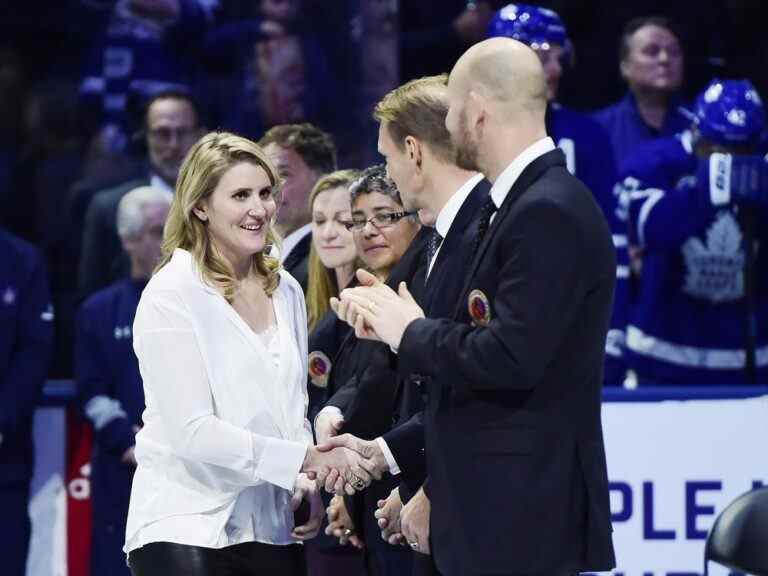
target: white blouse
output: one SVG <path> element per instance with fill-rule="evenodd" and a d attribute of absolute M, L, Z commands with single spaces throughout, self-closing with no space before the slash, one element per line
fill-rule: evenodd
<path fill-rule="evenodd" d="M 150 542 L 163 541 L 216 548 L 249 541 L 282 544 L 295 544 L 290 497 L 313 434 L 306 418 L 308 399 L 306 388 L 307 360 L 306 311 L 301 287 L 290 275 L 282 271 L 279 286 L 272 296 L 278 330 L 268 348 L 216 289 L 202 281 L 191 253 L 177 248 L 170 261 L 149 282 L 140 299 L 133 327 L 134 344 L 145 391 L 144 426 L 136 437 L 136 470 L 132 487 L 124 551 L 128 553 Z"/>

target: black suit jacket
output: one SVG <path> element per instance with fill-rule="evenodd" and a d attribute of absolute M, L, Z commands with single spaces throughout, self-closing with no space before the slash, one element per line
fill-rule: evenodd
<path fill-rule="evenodd" d="M 486 180 L 481 180 L 468 195 L 455 217 L 438 253 L 431 271 L 426 278 L 426 267 L 413 282 L 426 282 L 420 304 L 428 318 L 450 318 L 462 291 L 466 273 L 471 263 L 476 242 L 477 228 L 477 216 L 490 191 L 490 183 Z M 397 425 L 382 436 L 401 470 L 400 498 L 406 503 L 425 481 L 426 465 L 423 414 L 423 388 L 421 384 L 411 385 L 399 378 L 399 389 L 397 395 L 396 410 L 393 420 Z"/>
<path fill-rule="evenodd" d="M 283 263 L 283 268 L 293 276 L 299 283 L 306 295 L 308 276 L 308 262 L 312 239 L 312 235 L 310 231 L 297 243 L 285 259 Z"/>
<path fill-rule="evenodd" d="M 446 575 L 553 573 L 557 571 L 607 570 L 614 566 L 606 470 L 600 413 L 603 352 L 615 282 L 615 258 L 609 229 L 589 190 L 566 170 L 563 153 L 554 149 L 528 164 L 509 192 L 471 263 L 453 319 L 421 319 L 410 323 L 399 346 L 398 366 L 403 376 L 423 382 L 428 391 L 425 427 L 428 463 L 432 550 L 439 570 Z M 467 299 L 477 289 L 486 296 L 491 319 L 486 327 L 473 326 Z"/>
<path fill-rule="evenodd" d="M 398 385 L 398 375 L 390 360 L 391 352 L 386 344 L 356 339 L 353 331 L 345 340 L 333 361 L 328 387 L 330 398 L 325 405 L 338 407 L 344 415 L 345 422 L 341 431 L 366 439 L 376 438 L 391 428 L 393 408 Z M 354 521 L 358 533 L 366 542 L 366 552 L 372 556 L 371 563 L 380 566 L 382 562 L 389 564 L 392 573 L 410 573 L 411 550 L 404 547 L 392 547 L 381 539 L 374 515 L 377 500 L 387 497 L 397 482 L 397 478 L 385 477 L 382 481 L 376 482 L 363 492 L 352 498 L 346 498 L 347 507 Z M 402 280 L 411 285 L 413 277 L 424 267 L 426 242 L 431 230 L 422 228 L 391 272 L 386 283 L 395 290 Z M 413 290 L 414 297 L 418 300 L 420 295 L 418 290 Z"/>

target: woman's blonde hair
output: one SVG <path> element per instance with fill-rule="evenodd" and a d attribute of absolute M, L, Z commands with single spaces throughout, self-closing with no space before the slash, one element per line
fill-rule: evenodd
<path fill-rule="evenodd" d="M 308 328 L 310 332 L 314 329 L 317 323 L 327 312 L 330 308 L 329 299 L 334 296 L 338 296 L 340 289 L 345 288 L 337 286 L 335 273 L 324 266 L 312 242 L 308 262 L 308 284 L 306 297 Z M 320 193 L 333 189 L 342 187 L 347 188 L 359 177 L 360 171 L 348 169 L 333 172 L 319 179 L 313 188 L 309 197 L 308 203 L 311 212 L 316 198 Z"/>
<path fill-rule="evenodd" d="M 169 261 L 175 249 L 179 248 L 189 251 L 195 260 L 204 280 L 222 289 L 226 300 L 231 301 L 238 289 L 238 283 L 230 266 L 215 248 L 206 229 L 206 224 L 192 212 L 202 200 L 210 197 L 225 172 L 232 167 L 243 162 L 251 163 L 262 168 L 266 173 L 273 188 L 273 198 L 279 194 L 277 171 L 262 149 L 255 143 L 243 137 L 228 132 L 212 132 L 205 135 L 192 146 L 182 163 L 176 185 L 176 189 L 164 230 L 161 259 L 156 272 Z M 268 295 L 272 294 L 279 284 L 280 261 L 269 255 L 269 247 L 276 244 L 277 238 L 270 221 L 267 229 L 265 250 L 253 256 L 252 270 L 265 277 L 264 289 Z"/>

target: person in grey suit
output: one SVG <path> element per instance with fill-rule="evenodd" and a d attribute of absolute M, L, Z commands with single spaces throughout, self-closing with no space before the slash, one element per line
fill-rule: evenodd
<path fill-rule="evenodd" d="M 148 152 L 148 163 L 144 175 L 98 192 L 94 196 L 86 210 L 78 274 L 78 292 L 81 299 L 125 276 L 129 270 L 129 264 L 116 231 L 117 208 L 120 201 L 129 191 L 141 186 L 150 186 L 173 193 L 179 169 L 184 158 L 192 145 L 202 134 L 199 112 L 196 102 L 189 94 L 179 91 L 164 91 L 157 94 L 148 101 L 144 121 L 144 135 Z"/>
<path fill-rule="evenodd" d="M 606 466 L 600 412 L 603 355 L 615 283 L 615 257 L 609 228 L 590 191 L 567 170 L 563 153 L 555 148 L 545 129 L 546 85 L 539 57 L 526 45 L 508 38 L 494 38 L 475 45 L 460 58 L 449 76 L 446 126 L 457 149 L 457 165 L 484 173 L 493 186 L 478 220 L 477 248 L 465 274 L 461 297 L 449 318 L 427 318 L 404 285 L 397 292 L 369 277 L 361 278 L 362 286 L 343 291 L 336 311 L 355 327 L 356 336 L 383 341 L 398 352 L 398 374 L 427 392 L 424 425 L 428 478 L 423 488 L 430 505 L 420 508 L 429 519 L 402 531 L 412 549 L 433 555 L 438 572 L 447 576 L 504 575 L 518 574 L 560 576 L 614 567 Z"/>

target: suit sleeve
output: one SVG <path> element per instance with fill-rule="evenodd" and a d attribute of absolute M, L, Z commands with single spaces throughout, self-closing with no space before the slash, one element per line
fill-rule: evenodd
<path fill-rule="evenodd" d="M 490 247 L 483 266 L 502 266 L 497 276 L 498 287 L 491 305 L 492 317 L 487 327 L 476 327 L 446 319 L 418 319 L 408 326 L 399 347 L 399 367 L 402 375 L 417 374 L 425 377 L 432 394 L 435 387 L 448 387 L 455 400 L 470 397 L 474 392 L 524 390 L 536 387 L 558 350 L 565 331 L 574 318 L 581 300 L 582 268 L 588 265 L 590 254 L 583 248 L 584 240 L 577 221 L 564 208 L 545 198 L 522 206 L 497 225 L 505 227 L 497 233 L 498 244 Z"/>
<path fill-rule="evenodd" d="M 17 337 L 10 357 L 9 366 L 5 380 L 0 383 L 0 432 L 6 439 L 13 436 L 32 416 L 44 384 L 53 347 L 53 313 L 50 301 L 47 277 L 43 260 L 36 252 L 33 252 L 30 270 L 25 284 L 19 287 L 18 295 L 19 303 L 18 322 L 16 328 Z"/>
<path fill-rule="evenodd" d="M 419 412 L 399 426 L 382 435 L 382 439 L 386 442 L 401 472 L 400 476 L 401 482 L 405 484 L 411 494 L 415 493 L 426 477 L 426 461 L 423 416 L 423 412 Z"/>
<path fill-rule="evenodd" d="M 96 326 L 99 309 L 88 309 L 86 304 L 78 314 L 76 328 L 75 351 L 75 377 L 80 403 L 86 416 L 91 423 L 100 445 L 120 456 L 135 443 L 132 425 L 119 401 L 115 396 L 114 383 L 110 381 L 110 371 L 107 365 L 109 359 L 104 352 L 104 346 Z"/>

